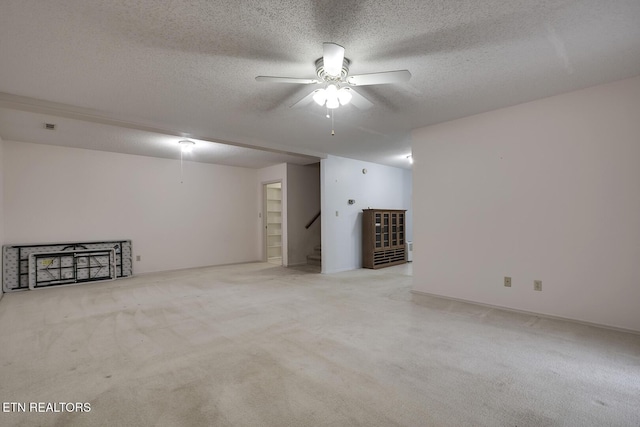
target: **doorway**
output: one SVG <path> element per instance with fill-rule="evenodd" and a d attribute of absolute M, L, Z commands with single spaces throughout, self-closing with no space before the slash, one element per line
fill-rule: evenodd
<path fill-rule="evenodd" d="M 263 184 L 263 200 L 265 201 L 264 212 L 264 236 L 266 261 L 273 264 L 282 265 L 282 182 L 273 183 Z"/>

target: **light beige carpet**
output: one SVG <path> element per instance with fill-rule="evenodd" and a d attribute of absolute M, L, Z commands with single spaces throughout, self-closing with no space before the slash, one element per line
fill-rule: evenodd
<path fill-rule="evenodd" d="M 378 271 L 362 270 L 331 275 L 317 275 L 309 269 L 286 269 L 261 262 L 147 275 L 114 282 L 6 294 L 0 303 L 0 395 L 3 402 L 41 403 L 78 402 L 90 404 L 90 412 L 0 412 L 0 425 L 125 426 L 640 426 L 640 336 L 429 297 L 411 297 L 410 266 L 400 266 Z"/>

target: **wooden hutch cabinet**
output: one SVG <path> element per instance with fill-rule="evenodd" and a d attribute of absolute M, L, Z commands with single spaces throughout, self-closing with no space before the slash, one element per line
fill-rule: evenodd
<path fill-rule="evenodd" d="M 405 263 L 406 259 L 405 238 L 406 210 L 363 209 L 363 235 L 362 239 L 363 267 L 375 269 Z"/>

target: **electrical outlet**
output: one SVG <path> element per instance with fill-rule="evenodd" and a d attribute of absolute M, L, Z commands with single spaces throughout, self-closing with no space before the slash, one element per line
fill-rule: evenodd
<path fill-rule="evenodd" d="M 512 281 L 511 277 L 506 277 L 505 275 L 504 280 L 504 286 L 507 287 L 511 287 L 512 283 Z"/>
<path fill-rule="evenodd" d="M 139 255 L 136 256 L 136 261 L 141 261 L 141 256 Z"/>
<path fill-rule="evenodd" d="M 534 280 L 534 290 L 537 291 L 542 291 L 542 281 L 540 280 Z"/>

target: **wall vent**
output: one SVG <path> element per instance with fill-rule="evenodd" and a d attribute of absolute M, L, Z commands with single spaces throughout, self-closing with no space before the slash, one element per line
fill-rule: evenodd
<path fill-rule="evenodd" d="M 55 130 L 56 128 L 56 124 L 50 123 L 45 123 L 44 125 L 45 129 L 50 130 Z"/>

